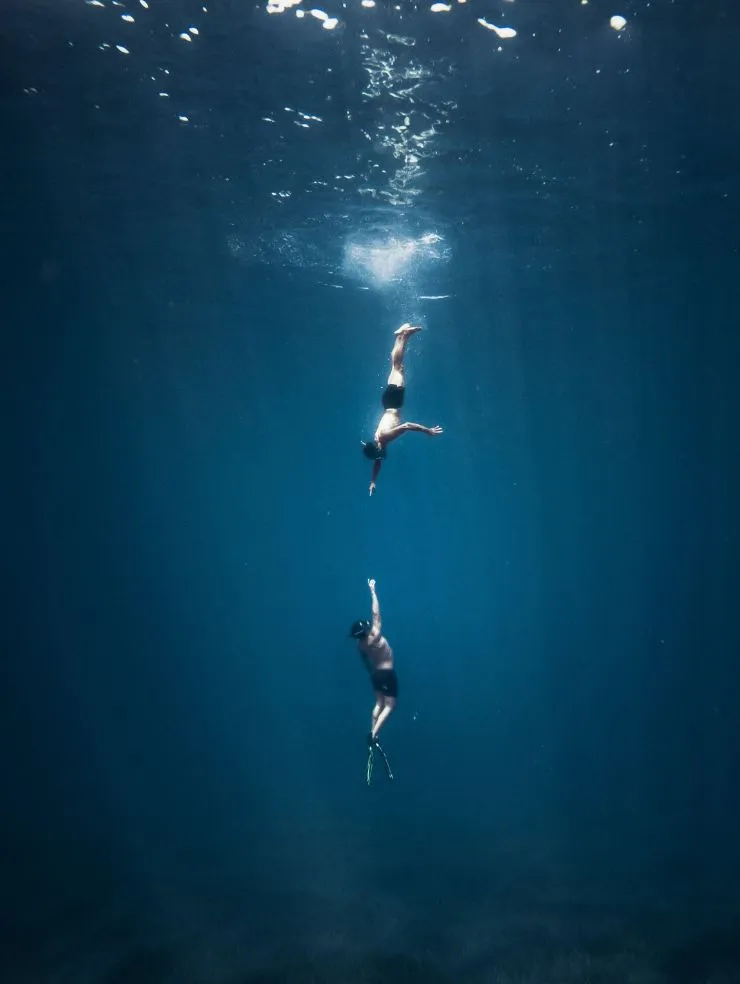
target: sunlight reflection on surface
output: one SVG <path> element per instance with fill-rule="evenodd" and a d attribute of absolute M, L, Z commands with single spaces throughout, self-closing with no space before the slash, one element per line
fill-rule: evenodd
<path fill-rule="evenodd" d="M 349 275 L 369 282 L 372 286 L 381 287 L 399 283 L 415 277 L 422 267 L 446 258 L 446 251 L 442 244 L 442 237 L 434 233 L 426 233 L 415 239 L 390 236 L 387 241 L 373 240 L 362 241 L 350 236 L 344 246 L 344 270 Z"/>

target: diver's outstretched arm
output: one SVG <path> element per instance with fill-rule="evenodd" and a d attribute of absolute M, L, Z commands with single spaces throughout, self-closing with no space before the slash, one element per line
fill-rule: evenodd
<path fill-rule="evenodd" d="M 439 426 L 429 427 L 417 423 L 409 422 L 405 422 L 385 432 L 384 436 L 387 443 L 407 432 L 414 431 L 424 433 L 431 436 L 436 436 L 443 433 L 443 429 Z"/>
<path fill-rule="evenodd" d="M 368 579 L 368 585 L 370 590 L 371 596 L 372 624 L 372 628 L 368 638 L 377 637 L 381 632 L 382 624 L 379 603 L 376 590 L 376 583 L 375 579 Z"/>
<path fill-rule="evenodd" d="M 373 463 L 373 465 L 371 477 L 371 481 L 369 487 L 369 495 L 372 496 L 375 490 L 377 478 L 381 467 L 381 459 L 376 459 Z"/>

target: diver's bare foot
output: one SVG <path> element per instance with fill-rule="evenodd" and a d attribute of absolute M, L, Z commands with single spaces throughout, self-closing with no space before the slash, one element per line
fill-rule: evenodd
<path fill-rule="evenodd" d="M 409 323 L 405 323 L 397 329 L 394 333 L 394 335 L 409 335 L 413 334 L 422 330 L 421 326 L 413 326 Z"/>

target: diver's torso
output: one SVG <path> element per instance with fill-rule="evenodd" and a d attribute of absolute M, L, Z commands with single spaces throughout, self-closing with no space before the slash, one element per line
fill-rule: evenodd
<path fill-rule="evenodd" d="M 383 441 L 384 434 L 389 431 L 398 426 L 400 422 L 400 414 L 398 410 L 390 409 L 385 411 L 378 425 L 375 435 L 375 441 Z"/>
<path fill-rule="evenodd" d="M 394 662 L 392 649 L 383 635 L 380 635 L 376 641 L 371 645 L 364 641 L 359 643 L 359 648 L 371 672 L 375 670 L 393 668 Z"/>

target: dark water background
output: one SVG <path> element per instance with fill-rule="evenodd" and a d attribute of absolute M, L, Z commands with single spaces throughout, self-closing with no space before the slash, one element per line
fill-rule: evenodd
<path fill-rule="evenodd" d="M 172 41 L 201 7 L 152 3 L 124 58 L 97 44 L 116 42 L 120 10 L 67 2 L 6 4 L 0 31 L 4 418 L 2 688 L 0 697 L 2 981 L 104 984 L 429 981 L 564 984 L 731 984 L 740 980 L 738 661 L 738 178 L 737 12 L 732 4 L 632 3 L 617 11 L 562 2 L 454 10 L 445 21 L 422 8 L 376 9 L 377 23 L 414 37 L 421 54 L 449 65 L 450 112 L 408 208 L 327 181 L 386 159 L 360 131 L 378 124 L 387 107 L 362 99 L 359 5 L 334 35 L 255 5 L 215 4 L 195 43 Z M 377 577 L 386 631 L 396 651 L 403 698 L 384 735 L 397 779 L 366 786 L 364 743 L 372 698 L 345 630 L 368 610 L 367 577 Z M 410 341 L 408 416 L 446 427 L 443 439 L 409 436 L 392 449 L 373 500 L 358 443 L 373 423 L 393 328 L 408 316 L 422 318 L 426 332 Z M 408 230 L 440 229 L 450 257 L 419 271 L 419 283 L 370 290 L 338 268 L 342 241 L 358 229 L 378 234 L 401 223 Z M 325 121 L 307 132 L 262 119 L 297 103 Z M 474 17 L 505 18 L 520 31 L 499 53 Z M 149 81 L 162 64 L 170 67 L 167 99 Z M 613 12 L 629 18 L 620 38 L 606 23 Z"/>

